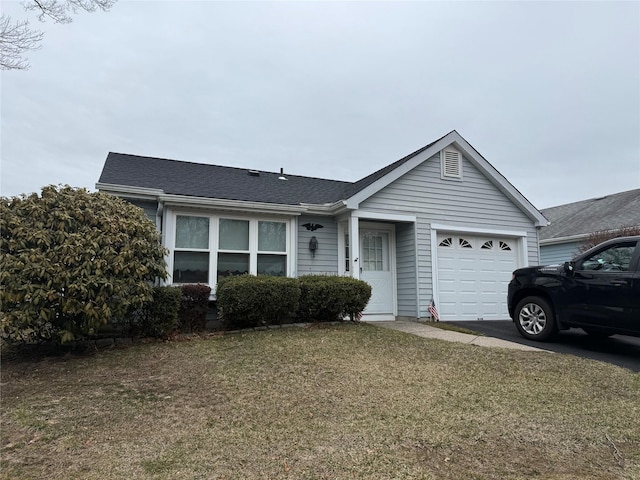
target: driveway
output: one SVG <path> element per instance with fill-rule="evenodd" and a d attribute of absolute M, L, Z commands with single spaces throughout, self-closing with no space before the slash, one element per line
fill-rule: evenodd
<path fill-rule="evenodd" d="M 579 329 L 572 329 L 561 332 L 553 342 L 536 342 L 525 339 L 518 332 L 512 321 L 506 320 L 504 321 L 477 321 L 445 322 L 492 337 L 541 348 L 559 353 L 571 354 L 585 358 L 593 359 L 609 363 L 630 369 L 635 372 L 640 372 L 640 338 L 618 335 L 603 339 L 589 336 Z"/>

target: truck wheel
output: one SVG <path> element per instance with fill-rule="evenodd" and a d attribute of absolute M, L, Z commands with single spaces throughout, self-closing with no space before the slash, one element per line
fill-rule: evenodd
<path fill-rule="evenodd" d="M 554 313 L 548 302 L 542 298 L 538 297 L 526 297 L 517 304 L 514 318 L 516 326 L 521 335 L 527 339 L 539 341 L 546 341 L 550 339 L 555 335 L 557 331 Z"/>

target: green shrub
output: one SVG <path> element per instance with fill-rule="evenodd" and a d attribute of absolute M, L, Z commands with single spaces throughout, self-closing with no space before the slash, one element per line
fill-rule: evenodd
<path fill-rule="evenodd" d="M 151 299 L 153 282 L 158 278 L 166 278 L 165 249 L 161 246 L 157 230 L 141 209 L 119 198 L 103 193 L 90 193 L 83 188 L 45 186 L 40 194 L 0 199 L 0 301 L 2 312 L 0 316 L 0 335 L 5 341 L 20 342 L 53 341 L 63 343 L 93 334 L 110 320 L 117 319 L 142 306 Z"/>
<path fill-rule="evenodd" d="M 281 277 L 242 275 L 240 276 L 230 276 L 220 280 L 216 292 L 216 300 L 219 317 L 226 329 L 254 327 L 281 323 L 298 309 L 298 300 L 300 296 L 300 287 L 297 279 Z"/>
<path fill-rule="evenodd" d="M 333 321 L 340 320 L 347 316 L 353 319 L 359 318 L 359 314 L 364 310 L 371 296 L 371 287 L 366 282 L 348 277 L 313 275 L 299 277 L 301 288 L 300 306 L 298 312 L 299 318 L 306 321 Z"/>
<path fill-rule="evenodd" d="M 211 289 L 208 285 L 198 284 L 190 284 L 181 286 L 181 295 L 182 297 L 180 305 L 179 314 L 180 330 L 184 332 L 194 332 L 204 330 L 206 325 L 206 317 L 209 307 L 209 300 Z"/>
<path fill-rule="evenodd" d="M 161 286 L 159 287 L 154 287 L 152 293 L 153 299 L 147 303 L 141 308 L 132 313 L 127 323 L 128 331 L 129 335 L 134 336 L 161 338 L 167 338 L 178 328 L 178 313 L 181 303 L 182 293 L 179 288 L 167 286 Z"/>

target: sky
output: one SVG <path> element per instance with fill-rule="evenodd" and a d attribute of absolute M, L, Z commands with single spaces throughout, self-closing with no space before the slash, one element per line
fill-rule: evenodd
<path fill-rule="evenodd" d="M 558 2 L 456 1 L 368 2 L 120 1 L 108 12 L 78 13 L 71 24 L 41 23 L 18 2 L 2 0 L 2 11 L 16 19 L 27 19 L 46 34 L 40 50 L 29 53 L 30 70 L 1 72 L 0 196 L 37 192 L 45 185 L 63 184 L 95 190 L 108 151 L 254 169 L 353 182 L 399 159 L 455 129 L 538 209 L 640 188 L 640 2 Z"/>

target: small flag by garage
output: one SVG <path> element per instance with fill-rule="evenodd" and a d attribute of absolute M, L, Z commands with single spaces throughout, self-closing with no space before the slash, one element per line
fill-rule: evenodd
<path fill-rule="evenodd" d="M 434 321 L 438 322 L 439 321 L 439 317 L 437 309 L 433 298 L 432 298 L 428 307 L 428 309 L 430 316 L 431 320 Z"/>

